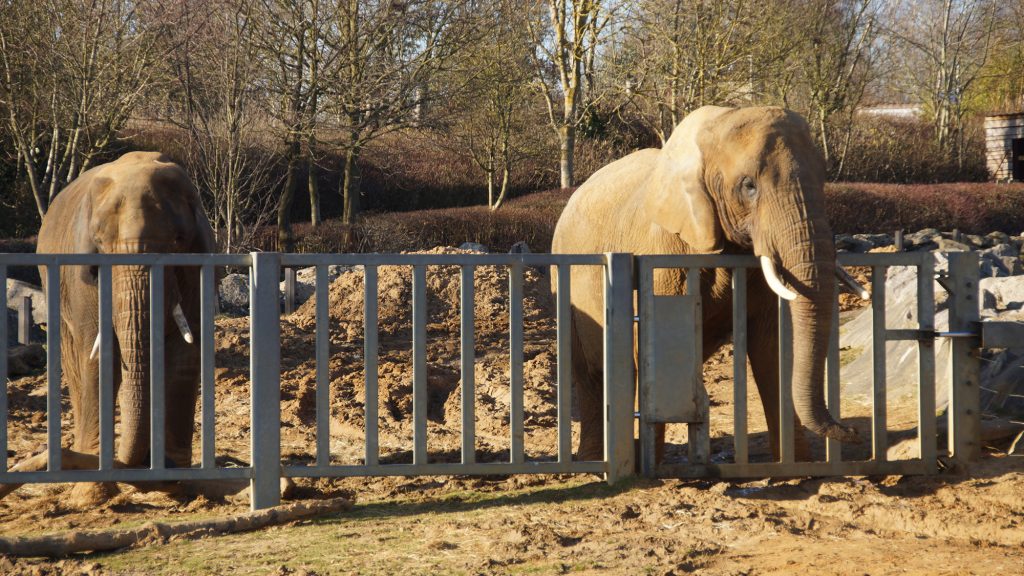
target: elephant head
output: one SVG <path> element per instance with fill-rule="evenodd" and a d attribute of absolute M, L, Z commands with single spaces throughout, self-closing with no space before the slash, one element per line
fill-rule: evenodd
<path fill-rule="evenodd" d="M 781 297 L 791 301 L 794 331 L 793 362 L 794 405 L 800 422 L 815 433 L 843 441 L 857 441 L 856 431 L 835 421 L 825 407 L 823 379 L 837 272 L 833 236 L 826 218 L 824 203 L 824 159 L 814 144 L 806 122 L 798 114 L 781 108 L 725 108 L 708 106 L 694 111 L 680 123 L 663 149 L 653 169 L 650 188 L 643 208 L 654 223 L 680 238 L 694 252 L 717 252 L 728 242 L 759 256 L 766 282 Z"/>
<path fill-rule="evenodd" d="M 71 242 L 78 253 L 208 253 L 216 250 L 213 232 L 203 211 L 198 193 L 183 169 L 160 154 L 138 152 L 126 154 L 114 162 L 100 166 L 80 176 L 73 185 L 84 187 L 80 208 L 69 228 Z M 149 334 L 150 306 L 150 274 L 147 266 L 114 266 L 112 270 L 113 327 L 121 362 L 121 375 L 118 396 L 122 424 L 117 459 L 129 466 L 143 463 L 149 447 L 149 383 L 150 367 Z M 164 325 L 176 325 L 185 341 L 191 342 L 192 336 L 182 309 L 183 291 L 194 300 L 192 284 L 185 282 L 186 270 L 168 268 L 165 274 L 164 294 L 165 318 L 174 319 Z M 93 267 L 81 267 L 79 273 L 84 282 L 95 285 L 98 271 Z M 98 337 L 92 351 L 95 356 L 99 341 Z M 194 301 L 187 304 L 192 311 Z"/>

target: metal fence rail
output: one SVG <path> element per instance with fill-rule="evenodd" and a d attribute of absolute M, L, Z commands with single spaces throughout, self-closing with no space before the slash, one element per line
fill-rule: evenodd
<path fill-rule="evenodd" d="M 162 254 L 0 254 L 0 281 L 5 281 L 11 266 L 43 266 L 49 288 L 58 285 L 62 266 L 93 266 L 98 275 L 100 444 L 97 470 L 67 470 L 61 463 L 61 375 L 59 290 L 48 289 L 46 437 L 48 469 L 40 472 L 9 472 L 7 420 L 9 409 L 6 385 L 0 387 L 0 483 L 151 481 L 248 479 L 253 509 L 277 505 L 281 477 L 317 477 L 551 473 L 600 473 L 612 482 L 634 473 L 634 290 L 638 289 L 641 464 L 644 474 L 675 477 L 934 473 L 935 469 L 935 340 L 932 254 L 928 253 L 841 254 L 840 264 L 871 267 L 874 286 L 872 448 L 871 460 L 843 461 L 837 441 L 826 441 L 824 462 L 796 462 L 792 401 L 791 324 L 787 302 L 779 302 L 780 403 L 779 462 L 751 462 L 749 452 L 746 359 L 748 354 L 747 289 L 750 269 L 759 266 L 754 257 L 713 255 L 672 256 L 509 254 L 294 254 L 256 253 L 241 255 Z M 149 468 L 114 468 L 113 328 L 112 266 L 148 266 L 151 279 L 151 399 L 164 396 L 163 279 L 169 266 L 200 267 L 200 458 L 196 468 L 165 468 L 165 406 L 151 401 L 151 464 Z M 732 270 L 734 355 L 733 462 L 712 462 L 709 418 L 689 418 L 688 460 L 681 464 L 657 464 L 654 438 L 659 414 L 669 409 L 708 415 L 708 399 L 702 384 L 702 306 L 698 271 L 724 267 Z M 216 466 L 214 399 L 214 316 L 217 302 L 216 267 L 247 267 L 250 280 L 251 465 L 227 468 Z M 281 453 L 281 385 L 280 282 L 282 270 L 315 266 L 315 457 L 309 465 L 283 465 Z M 329 298 L 328 269 L 330 265 L 362 266 L 364 279 L 363 344 L 365 442 L 362 463 L 336 464 L 331 460 Z M 509 452 L 507 460 L 480 462 L 476 456 L 474 355 L 474 272 L 481 266 L 505 267 L 509 274 Z M 412 269 L 412 332 L 413 412 L 412 463 L 382 463 L 378 420 L 379 270 L 383 266 L 404 266 Z M 460 283 L 461 456 L 458 462 L 432 462 L 427 438 L 427 269 L 438 266 L 457 266 Z M 572 455 L 571 418 L 572 395 L 570 271 L 573 266 L 598 266 L 604 270 L 604 456 L 598 461 L 575 461 Z M 527 459 L 524 448 L 523 300 L 525 267 L 553 268 L 556 293 L 557 454 L 551 459 Z M 894 340 L 916 340 L 918 356 L 918 459 L 887 460 L 885 342 Z M 977 451 L 977 360 L 970 356 L 978 341 L 961 337 L 954 341 L 954 378 L 950 385 L 950 453 L 964 457 Z M 918 268 L 918 327 L 911 330 L 888 329 L 885 324 L 885 270 L 895 265 Z M 951 254 L 947 284 L 952 294 L 950 330 L 967 334 L 977 316 L 977 256 Z M 839 329 L 835 321 L 828 350 L 825 385 L 828 410 L 840 418 Z M 669 301 L 652 290 L 656 270 L 684 270 L 688 294 Z M 658 397 L 658 373 L 682 367 L 693 398 Z M 660 345 L 685 338 L 694 348 L 666 360 L 653 354 Z M 664 322 L 658 307 L 672 314 L 690 314 L 689 330 Z M 0 353 L 0 375 L 7 375 L 7 355 Z M 7 343 L 7 324 L 0 322 L 0 342 Z M 6 294 L 0 291 L 0 309 L 6 307 Z"/>
<path fill-rule="evenodd" d="M 639 256 L 637 268 L 641 303 L 641 332 L 649 335 L 647 342 L 653 337 L 655 323 L 651 313 L 656 310 L 652 285 L 654 269 L 681 269 L 686 271 L 687 296 L 694 298 L 699 320 L 701 299 L 698 283 L 700 269 L 728 268 L 733 272 L 732 331 L 734 337 L 733 396 L 733 462 L 709 462 L 710 441 L 707 421 L 689 422 L 688 447 L 689 457 L 685 463 L 656 464 L 654 452 L 655 424 L 653 400 L 649 391 L 654 390 L 653 375 L 649 372 L 641 387 L 641 466 L 645 475 L 665 477 L 755 477 L 772 476 L 894 474 L 923 474 L 936 472 L 935 388 L 933 258 L 930 252 L 880 254 L 839 254 L 839 265 L 871 267 L 873 323 L 872 346 L 873 375 L 871 433 L 872 456 L 869 460 L 843 461 L 838 441 L 826 440 L 824 461 L 799 462 L 795 460 L 795 430 L 792 391 L 792 324 L 787 300 L 778 299 L 779 361 L 779 460 L 772 462 L 750 462 L 747 422 L 747 270 L 760 266 L 755 258 L 748 256 Z M 890 462 L 887 457 L 886 386 L 885 343 L 893 340 L 912 340 L 917 342 L 918 366 L 918 458 Z M 885 272 L 892 266 L 917 267 L 917 305 L 918 327 L 914 330 L 889 330 L 885 324 Z M 835 419 L 840 419 L 840 381 L 838 303 L 836 298 L 833 310 L 833 326 L 826 363 L 825 395 L 828 409 Z M 693 337 L 697 360 L 689 377 L 698 391 L 702 387 L 700 323 L 698 319 Z M 643 353 L 643 362 L 651 361 L 650 354 Z M 708 415 L 707 407 L 701 406 L 702 413 Z M 958 391 L 951 398 L 964 395 Z M 966 435 L 955 432 L 959 439 Z"/>
<path fill-rule="evenodd" d="M 548 255 L 542 254 L 464 255 L 290 254 L 256 253 L 245 255 L 155 254 L 124 255 L 84 254 L 0 254 L 0 281 L 5 282 L 9 266 L 45 266 L 48 287 L 59 285 L 61 266 L 95 266 L 98 273 L 100 383 L 100 461 L 96 470 L 68 470 L 61 467 L 61 365 L 59 329 L 47 329 L 47 471 L 9 472 L 7 457 L 7 386 L 0 386 L 0 484 L 9 483 L 210 480 L 250 479 L 252 508 L 259 509 L 278 504 L 280 477 L 333 477 L 356 476 L 602 472 L 612 482 L 633 472 L 633 444 L 621 436 L 632 433 L 632 345 L 623 338 L 632 316 L 631 256 L 627 255 Z M 200 409 L 201 455 L 198 468 L 165 468 L 165 406 L 151 401 L 151 463 L 149 468 L 114 468 L 114 407 L 112 350 L 112 266 L 139 265 L 149 267 L 151 281 L 150 308 L 151 398 L 161 398 L 165 387 L 163 281 L 167 266 L 200 266 Z M 214 315 L 216 308 L 215 267 L 247 267 L 250 279 L 251 465 L 224 469 L 216 466 L 214 399 Z M 283 267 L 316 266 L 316 454 L 313 466 L 282 466 L 280 435 L 280 278 Z M 364 327 L 365 411 L 366 430 L 364 463 L 334 466 L 330 461 L 328 265 L 363 265 L 365 285 Z M 573 461 L 571 447 L 571 378 L 569 269 L 573 266 L 600 266 L 606 270 L 606 306 L 609 324 L 621 333 L 606 335 L 606 380 L 607 410 L 605 459 L 598 461 Z M 477 266 L 503 266 L 509 269 L 511 414 L 510 419 L 510 456 L 507 462 L 476 462 L 475 452 L 473 272 Z M 413 464 L 385 464 L 380 461 L 378 419 L 378 270 L 380 266 L 410 266 L 413 273 Z M 429 266 L 459 266 L 461 282 L 462 459 L 457 463 L 430 462 L 427 449 L 426 272 Z M 524 452 L 523 377 L 523 267 L 556 267 L 560 273 L 558 301 L 557 461 L 527 461 Z M 60 326 L 59 290 L 47 289 L 48 327 Z M 6 354 L 0 354 L 0 374 L 7 375 Z M 0 341 L 7 342 L 6 323 L 0 323 Z M 0 305 L 7 306 L 4 292 Z"/>

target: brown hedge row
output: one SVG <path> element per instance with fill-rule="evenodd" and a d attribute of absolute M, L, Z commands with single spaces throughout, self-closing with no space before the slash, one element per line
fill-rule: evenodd
<path fill-rule="evenodd" d="M 478 242 L 496 251 L 507 251 L 516 241 L 526 241 L 533 251 L 549 251 L 553 227 L 572 190 L 565 189 L 533 193 L 512 200 L 495 213 L 483 207 L 454 208 L 396 213 L 367 214 L 350 232 L 332 221 L 315 230 L 306 225 L 297 226 L 298 251 L 335 251 L 386 252 L 413 250 L 442 245 L 458 245 L 464 242 Z M 966 183 L 905 185 L 890 184 L 838 183 L 826 185 L 827 215 L 835 233 L 865 233 L 890 232 L 901 228 L 908 231 L 932 228 L 982 234 L 997 230 L 1016 235 L 1024 231 L 1024 184 Z M 261 238 L 258 249 L 273 249 L 274 232 L 270 229 Z"/>

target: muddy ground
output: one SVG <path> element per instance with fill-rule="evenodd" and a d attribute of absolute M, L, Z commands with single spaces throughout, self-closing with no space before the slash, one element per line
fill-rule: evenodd
<path fill-rule="evenodd" d="M 247 534 L 155 543 L 130 550 L 53 561 L 0 558 L 0 573 L 240 573 L 263 574 L 519 573 L 760 574 L 1018 574 L 1024 572 L 1024 458 L 1004 455 L 999 444 L 967 472 L 949 470 L 938 476 L 768 480 L 740 482 L 638 480 L 611 488 L 591 475 L 496 478 L 396 478 L 300 481 L 294 497 L 311 498 L 351 494 L 357 503 L 353 512 Z M 219 498 L 169 496 L 123 486 L 122 493 L 99 508 L 81 509 L 69 503 L 65 485 L 27 485 L 0 502 L 0 535 L 18 535 L 136 525 L 155 519 L 168 522 L 233 514 L 248 509 L 247 493 Z M 477 460 L 501 460 L 508 457 L 508 278 L 503 269 L 480 267 L 475 274 Z M 331 450 L 333 463 L 358 463 L 363 456 L 362 271 L 355 269 L 341 275 L 331 287 Z M 380 447 L 383 462 L 411 462 L 411 372 L 408 268 L 380 270 Z M 438 266 L 429 270 L 429 447 L 432 461 L 458 461 L 460 393 L 458 321 L 458 275 Z M 525 378 L 526 448 L 530 459 L 555 456 L 555 330 L 543 271 L 527 269 L 525 307 Z M 315 403 L 314 302 L 282 318 L 282 454 L 288 463 L 309 463 L 315 458 Z M 248 461 L 248 320 L 243 318 L 217 317 L 217 444 L 220 461 Z M 33 375 L 10 383 L 10 446 L 12 462 L 41 449 L 45 440 L 45 377 Z M 726 346 L 705 365 L 705 379 L 712 402 L 713 458 L 729 460 L 732 441 L 732 351 Z M 769 459 L 760 402 L 752 385 L 749 396 L 752 459 Z M 888 413 L 893 444 L 913 434 L 913 406 L 893 405 Z M 868 408 L 844 403 L 843 416 L 867 433 Z M 684 426 L 669 429 L 669 459 L 686 453 Z M 846 458 L 865 457 L 864 446 L 843 448 Z M 842 307 L 851 315 L 861 304 L 847 297 Z M 70 443 L 70 420 L 65 416 L 65 443 Z"/>

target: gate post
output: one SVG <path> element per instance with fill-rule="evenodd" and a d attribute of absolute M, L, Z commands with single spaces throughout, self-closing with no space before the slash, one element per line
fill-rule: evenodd
<path fill-rule="evenodd" d="M 634 338 L 633 259 L 632 254 L 620 253 L 606 253 L 604 358 L 605 440 L 606 481 L 611 485 L 634 474 L 635 464 L 634 429 L 634 389 L 636 380 L 634 369 Z"/>
<path fill-rule="evenodd" d="M 250 484 L 251 509 L 255 510 L 277 506 L 280 502 L 280 486 L 281 468 L 280 445 L 280 317 L 278 293 L 279 289 L 280 253 L 254 253 L 250 273 L 250 367 L 251 389 L 251 454 L 252 476 Z"/>
<path fill-rule="evenodd" d="M 980 345 L 980 338 L 976 335 L 969 337 L 960 336 L 951 338 L 951 376 L 948 409 L 949 425 L 948 446 L 950 455 L 962 464 L 977 459 L 980 455 L 980 362 L 976 352 Z M 979 255 L 975 252 L 950 252 L 948 256 L 949 284 L 952 289 L 949 301 L 949 331 L 953 333 L 976 332 L 976 324 L 979 320 L 978 296 L 979 292 Z"/>

